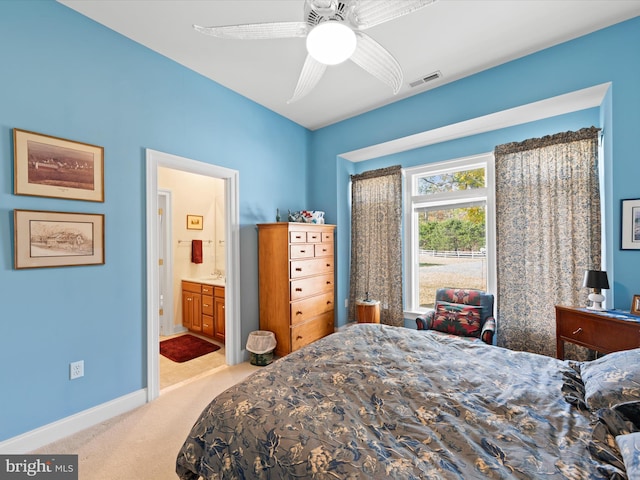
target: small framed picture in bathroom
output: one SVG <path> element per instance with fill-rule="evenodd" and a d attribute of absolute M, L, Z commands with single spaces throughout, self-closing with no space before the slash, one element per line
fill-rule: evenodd
<path fill-rule="evenodd" d="M 197 215 L 187 215 L 187 229 L 194 230 L 203 230 L 203 216 Z"/>

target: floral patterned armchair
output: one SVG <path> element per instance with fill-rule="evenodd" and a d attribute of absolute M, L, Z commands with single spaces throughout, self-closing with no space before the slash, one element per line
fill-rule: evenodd
<path fill-rule="evenodd" d="M 436 300 L 434 309 L 416 318 L 417 330 L 434 330 L 442 333 L 460 336 L 470 339 L 476 339 L 481 340 L 490 345 L 493 345 L 497 324 L 493 314 L 494 296 L 481 290 L 469 289 L 441 288 L 436 291 Z"/>

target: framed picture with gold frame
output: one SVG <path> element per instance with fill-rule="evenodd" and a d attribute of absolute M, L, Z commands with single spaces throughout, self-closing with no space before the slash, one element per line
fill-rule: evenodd
<path fill-rule="evenodd" d="M 635 315 L 639 315 L 640 317 L 640 295 L 634 295 L 632 300 L 631 309 L 631 313 Z"/>
<path fill-rule="evenodd" d="M 13 128 L 14 144 L 14 194 L 19 195 L 27 195 L 99 202 L 104 202 L 104 151 L 102 147 Z"/>
<path fill-rule="evenodd" d="M 203 230 L 203 216 L 199 215 L 187 215 L 187 229 L 192 230 Z"/>
<path fill-rule="evenodd" d="M 105 263 L 104 233 L 104 215 L 64 212 L 21 210 L 14 210 L 14 268 L 18 269 L 67 266 L 94 265 Z"/>

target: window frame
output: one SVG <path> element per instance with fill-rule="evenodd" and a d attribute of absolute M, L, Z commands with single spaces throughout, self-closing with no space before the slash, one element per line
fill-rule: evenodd
<path fill-rule="evenodd" d="M 429 310 L 419 306 L 419 298 L 418 237 L 416 233 L 418 226 L 418 219 L 414 212 L 419 208 L 437 208 L 441 208 L 466 206 L 480 202 L 486 204 L 486 217 L 487 283 L 487 292 L 496 294 L 496 233 L 495 210 L 495 160 L 493 152 L 466 157 L 431 163 L 409 168 L 403 169 L 404 193 L 404 243 L 403 247 L 404 265 L 403 279 L 405 292 L 404 310 L 405 318 L 412 318 Z M 418 178 L 427 175 L 436 175 L 442 173 L 450 173 L 463 170 L 472 170 L 478 168 L 485 168 L 485 188 L 447 192 L 425 195 L 414 195 Z"/>

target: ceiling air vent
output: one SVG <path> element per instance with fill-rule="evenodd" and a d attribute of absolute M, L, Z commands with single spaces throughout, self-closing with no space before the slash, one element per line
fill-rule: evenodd
<path fill-rule="evenodd" d="M 442 75 L 440 71 L 436 71 L 410 83 L 409 85 L 413 88 L 423 84 L 437 79 L 441 77 Z"/>

